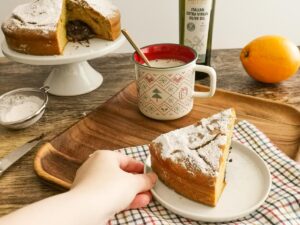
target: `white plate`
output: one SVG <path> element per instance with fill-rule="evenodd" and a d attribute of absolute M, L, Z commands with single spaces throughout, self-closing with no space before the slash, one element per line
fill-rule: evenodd
<path fill-rule="evenodd" d="M 226 175 L 227 184 L 216 207 L 210 207 L 190 200 L 178 194 L 166 186 L 159 179 L 155 186 L 151 191 L 156 200 L 162 204 L 163 206 L 177 214 L 190 219 L 211 222 L 223 222 L 237 219 L 249 214 L 255 210 L 264 202 L 267 197 L 271 187 L 271 177 L 267 166 L 263 160 L 252 150 L 245 146 L 233 140 L 231 153 L 228 158 L 233 160 L 228 165 Z M 145 169 L 146 172 L 152 171 L 150 157 L 146 158 Z"/>

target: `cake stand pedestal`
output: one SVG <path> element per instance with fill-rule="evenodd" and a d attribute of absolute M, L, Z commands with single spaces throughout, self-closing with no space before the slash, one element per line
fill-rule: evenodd
<path fill-rule="evenodd" d="M 92 39 L 88 42 L 76 43 L 69 42 L 65 48 L 63 55 L 43 56 L 29 55 L 16 52 L 8 48 L 7 43 L 4 41 L 1 46 L 4 55 L 14 61 L 26 64 L 35 65 L 55 65 L 47 79 L 45 80 L 44 85 L 50 87 L 49 93 L 58 96 L 74 96 L 88 93 L 98 88 L 102 84 L 103 80 L 102 75 L 91 67 L 87 61 L 88 60 L 103 56 L 116 50 L 125 42 L 125 36 L 121 35 L 114 41 L 109 41 L 98 39 Z"/>

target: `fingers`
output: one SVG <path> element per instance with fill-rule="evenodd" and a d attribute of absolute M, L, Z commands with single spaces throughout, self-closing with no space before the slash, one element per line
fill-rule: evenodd
<path fill-rule="evenodd" d="M 115 160 L 117 160 L 120 168 L 126 172 L 133 173 L 143 173 L 144 169 L 144 164 L 141 162 L 130 157 L 117 152 L 105 150 L 100 150 L 102 151 L 97 151 L 90 155 L 89 157 L 90 159 L 100 158 L 104 158 L 108 159 L 112 162 Z"/>
<path fill-rule="evenodd" d="M 154 186 L 157 180 L 157 175 L 154 173 L 149 173 L 145 174 L 137 174 L 133 176 L 134 182 L 135 180 L 136 193 L 140 193 L 148 191 Z M 134 173 L 143 173 L 144 169 L 144 164 L 130 157 L 123 155 L 120 154 L 120 168 L 127 172 Z"/>
<path fill-rule="evenodd" d="M 137 193 L 140 193 L 145 192 L 151 189 L 155 184 L 157 180 L 157 175 L 155 173 L 151 172 L 151 173 L 144 174 L 140 174 L 134 175 L 134 178 L 136 182 L 136 185 L 135 185 Z"/>
<path fill-rule="evenodd" d="M 146 206 L 151 202 L 152 196 L 151 192 L 149 191 L 145 192 L 144 192 L 137 195 L 136 196 L 129 206 L 128 209 L 132 209 L 141 208 Z"/>
<path fill-rule="evenodd" d="M 141 162 L 132 158 L 127 156 L 120 153 L 109 151 L 98 151 L 100 152 L 95 152 L 91 158 L 94 159 L 98 158 L 99 160 L 103 159 L 103 163 L 108 161 L 106 160 L 110 160 L 109 167 L 113 164 L 121 169 L 126 172 L 131 174 L 132 180 L 135 184 L 134 185 L 135 189 L 132 189 L 137 193 L 139 193 L 147 191 L 151 189 L 154 185 L 156 183 L 157 177 L 155 173 L 142 174 L 144 169 L 144 164 Z M 138 173 L 140 174 L 135 174 Z"/>
<path fill-rule="evenodd" d="M 119 158 L 120 168 L 125 171 L 127 172 L 134 173 L 143 173 L 144 169 L 144 164 L 141 162 L 130 157 L 126 156 L 122 154 L 119 154 Z"/>

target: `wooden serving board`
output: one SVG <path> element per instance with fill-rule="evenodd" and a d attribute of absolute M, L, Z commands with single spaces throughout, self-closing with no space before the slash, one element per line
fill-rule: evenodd
<path fill-rule="evenodd" d="M 300 140 L 300 112 L 296 109 L 288 105 L 222 90 L 218 90 L 213 98 L 207 99 L 195 99 L 193 111 L 183 118 L 171 121 L 159 121 L 147 118 L 140 113 L 137 106 L 137 97 L 136 84 L 133 82 L 105 103 L 59 135 L 43 145 L 39 149 L 34 162 L 35 171 L 40 177 L 49 182 L 64 188 L 69 188 L 74 178 L 76 170 L 87 158 L 91 153 L 98 149 L 108 149 L 113 150 L 126 147 L 147 144 L 156 137 L 161 134 L 177 128 L 189 125 L 197 121 L 203 117 L 207 117 L 224 109 L 231 107 L 236 108 L 238 120 L 247 120 L 255 125 L 261 130 L 283 151 L 290 157 L 294 159 L 298 151 Z M 196 89 L 205 91 L 208 88 L 197 84 Z"/>

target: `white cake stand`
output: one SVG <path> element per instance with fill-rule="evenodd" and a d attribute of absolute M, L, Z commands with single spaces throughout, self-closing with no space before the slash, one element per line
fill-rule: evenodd
<path fill-rule="evenodd" d="M 17 62 L 33 65 L 56 65 L 51 72 L 47 79 L 45 80 L 44 85 L 50 87 L 49 93 L 59 96 L 74 96 L 88 93 L 98 88 L 102 84 L 103 80 L 102 75 L 91 67 L 86 60 L 88 60 L 103 56 L 116 50 L 124 43 L 125 39 L 123 35 L 122 35 L 114 41 L 109 41 L 97 39 L 93 39 L 89 40 L 89 43 L 75 43 L 69 42 L 65 48 L 63 55 L 43 56 L 29 55 L 16 52 L 8 48 L 7 44 L 4 40 L 1 45 L 3 54 L 7 57 Z"/>

